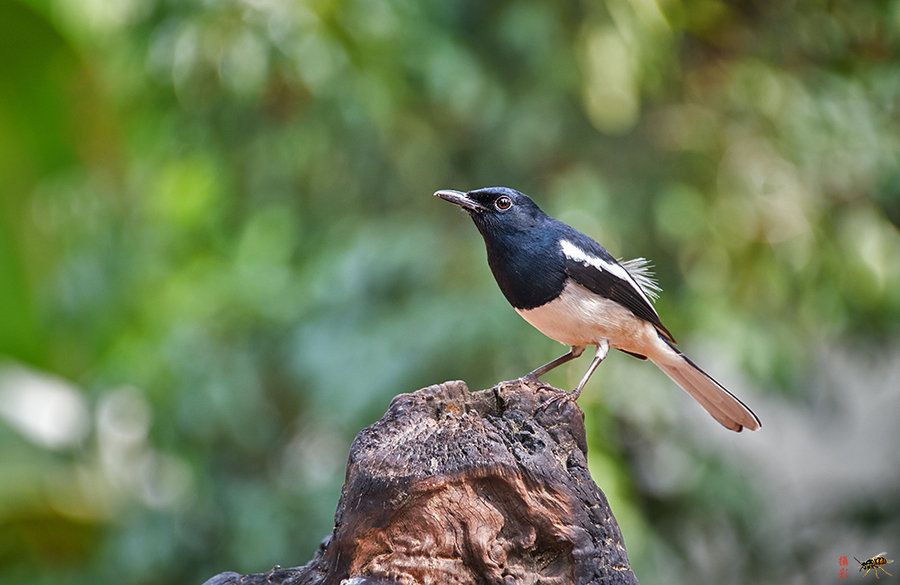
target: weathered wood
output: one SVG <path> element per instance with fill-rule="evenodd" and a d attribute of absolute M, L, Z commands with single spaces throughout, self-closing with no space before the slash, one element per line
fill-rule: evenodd
<path fill-rule="evenodd" d="M 462 381 L 449 382 L 395 397 L 383 418 L 360 433 L 351 447 L 344 486 L 336 513 L 334 531 L 306 566 L 246 576 L 225 572 L 207 581 L 205 585 L 260 584 L 303 585 L 422 584 L 638 584 L 627 559 L 621 533 L 605 498 L 588 473 L 583 413 L 573 402 L 538 410 L 538 406 L 553 394 L 537 382 L 521 380 L 502 383 L 491 389 L 470 393 Z"/>

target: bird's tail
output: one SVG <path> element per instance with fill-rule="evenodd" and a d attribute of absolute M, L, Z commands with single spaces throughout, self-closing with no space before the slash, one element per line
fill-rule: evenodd
<path fill-rule="evenodd" d="M 755 431 L 761 427 L 761 421 L 750 408 L 696 365 L 686 356 L 660 338 L 660 343 L 665 343 L 667 349 L 649 357 L 660 369 L 698 402 L 711 416 L 728 429 L 739 432 L 744 428 Z"/>

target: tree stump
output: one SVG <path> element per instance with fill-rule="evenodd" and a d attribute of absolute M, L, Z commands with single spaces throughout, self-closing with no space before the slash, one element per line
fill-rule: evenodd
<path fill-rule="evenodd" d="M 208 580 L 205 585 L 262 584 L 302 585 L 425 584 L 638 584 L 627 558 L 620 530 L 605 497 L 590 477 L 587 467 L 584 414 L 572 401 L 537 409 L 553 392 L 534 380 L 515 380 L 472 394 L 462 381 L 448 382 L 397 396 L 382 419 L 360 432 L 352 445 L 332 535 L 325 539 L 313 559 L 305 566 L 251 575 L 224 572 Z"/>

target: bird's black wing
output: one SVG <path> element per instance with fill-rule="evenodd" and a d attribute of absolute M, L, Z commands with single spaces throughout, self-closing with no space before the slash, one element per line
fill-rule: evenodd
<path fill-rule="evenodd" d="M 643 290 L 624 267 L 620 264 L 600 245 L 582 234 L 575 232 L 570 238 L 560 242 L 565 260 L 565 269 L 567 276 L 582 286 L 595 293 L 618 303 L 630 310 L 634 315 L 652 324 L 665 338 L 674 343 L 674 338 L 665 327 Z"/>

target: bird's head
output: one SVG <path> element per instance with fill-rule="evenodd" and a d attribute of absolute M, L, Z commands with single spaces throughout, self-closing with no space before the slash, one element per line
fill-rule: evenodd
<path fill-rule="evenodd" d="M 454 204 L 467 211 L 482 234 L 486 236 L 518 233 L 533 229 L 548 217 L 527 195 L 508 187 L 490 187 L 470 191 L 466 193 L 453 190 L 442 190 L 435 192 L 434 196 L 441 198 Z"/>

